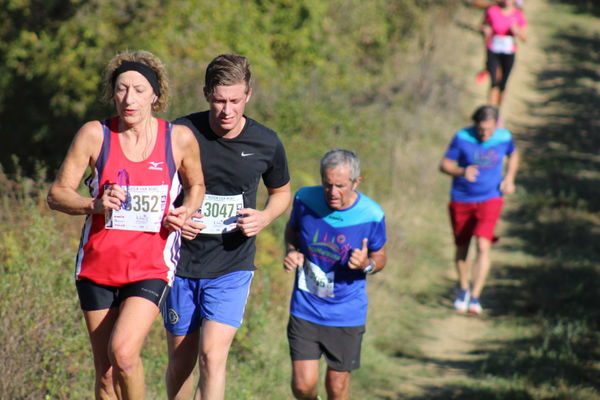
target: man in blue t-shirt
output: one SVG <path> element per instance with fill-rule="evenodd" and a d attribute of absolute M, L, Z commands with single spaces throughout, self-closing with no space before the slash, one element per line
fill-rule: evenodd
<path fill-rule="evenodd" d="M 324 353 L 328 364 L 326 379 L 326 387 L 329 398 L 349 398 L 350 376 L 351 371 L 359 368 L 362 337 L 365 330 L 368 300 L 366 290 L 366 276 L 382 270 L 387 260 L 384 247 L 386 240 L 385 220 L 383 210 L 376 202 L 356 190 L 361 180 L 359 159 L 355 153 L 347 150 L 337 149 L 327 152 L 321 161 L 322 185 L 302 188 L 297 193 L 294 200 L 292 213 L 286 228 L 285 238 L 287 254 L 284 260 L 285 271 L 297 271 L 291 300 L 288 336 L 293 367 L 292 392 L 297 399 L 316 399 L 319 374 L 319 359 Z"/>
<path fill-rule="evenodd" d="M 440 170 L 453 177 L 449 209 L 456 247 L 455 261 L 459 279 L 459 285 L 454 305 L 457 311 L 479 314 L 483 312 L 479 299 L 490 268 L 490 253 L 491 245 L 497 238 L 493 235 L 503 204 L 502 194 L 512 194 L 515 190 L 514 180 L 517 172 L 519 157 L 509 130 L 497 128 L 498 108 L 491 106 L 481 106 L 473 114 L 474 125 L 457 131 L 440 165 Z M 473 267 L 472 279 L 473 287 L 469 288 L 469 269 L 466 261 L 470 242 L 472 236 L 476 237 L 478 254 Z M 503 177 L 504 159 L 508 159 L 506 171 Z"/>

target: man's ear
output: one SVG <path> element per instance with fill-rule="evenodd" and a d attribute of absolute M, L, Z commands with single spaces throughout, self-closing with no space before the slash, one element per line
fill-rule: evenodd
<path fill-rule="evenodd" d="M 356 190 L 359 185 L 362 181 L 362 177 L 358 177 L 358 178 L 354 180 L 352 189 L 355 190 Z"/>

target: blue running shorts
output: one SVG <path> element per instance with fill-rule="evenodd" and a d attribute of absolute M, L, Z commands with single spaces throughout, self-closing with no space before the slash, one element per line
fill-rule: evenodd
<path fill-rule="evenodd" d="M 229 325 L 237 329 L 241 326 L 246 302 L 254 272 L 244 270 L 226 274 L 216 278 L 206 279 L 195 279 L 176 276 L 171 289 L 162 310 L 164 325 L 167 330 L 174 335 L 181 336 L 190 334 L 197 330 L 205 319 Z"/>

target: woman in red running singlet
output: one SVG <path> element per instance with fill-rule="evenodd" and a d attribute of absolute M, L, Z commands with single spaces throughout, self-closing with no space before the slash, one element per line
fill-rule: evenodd
<path fill-rule="evenodd" d="M 171 284 L 178 256 L 181 226 L 199 207 L 204 196 L 204 184 L 197 141 L 189 128 L 154 117 L 152 112 L 166 109 L 168 97 L 168 83 L 164 66 L 160 60 L 148 51 L 120 53 L 107 64 L 105 79 L 105 98 L 115 104 L 117 116 L 103 121 L 91 121 L 83 125 L 74 138 L 59 172 L 48 193 L 48 203 L 51 208 L 72 215 L 87 215 L 77 256 L 76 285 L 92 348 L 96 373 L 95 398 L 110 399 L 122 398 L 144 399 L 144 375 L 140 353 L 144 341 L 159 312 L 159 307 Z M 93 171 L 86 180 L 91 196 L 80 195 L 77 189 L 88 167 Z M 174 206 L 175 199 L 182 189 L 183 201 L 179 207 Z"/>

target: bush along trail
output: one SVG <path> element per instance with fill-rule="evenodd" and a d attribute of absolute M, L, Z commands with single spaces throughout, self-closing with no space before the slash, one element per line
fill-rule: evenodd
<path fill-rule="evenodd" d="M 473 399 L 517 400 L 522 399 L 596 399 L 600 398 L 600 266 L 600 131 L 600 20 L 597 8 L 590 2 L 527 0 L 525 4 L 530 39 L 518 55 L 502 112 L 508 129 L 512 131 L 524 156 L 517 180 L 518 192 L 508 199 L 499 229 L 502 239 L 493 249 L 491 274 L 482 298 L 486 313 L 481 317 L 454 314 L 451 304 L 454 275 L 449 265 L 446 299 L 433 307 L 446 311 L 429 320 L 421 334 L 416 355 L 403 355 L 402 375 L 406 380 L 404 391 L 388 398 L 420 400 Z M 485 87 L 473 90 L 473 98 L 485 102 Z M 473 78 L 483 59 L 477 58 L 473 63 Z M 469 40 L 479 40 L 473 33 Z"/>

